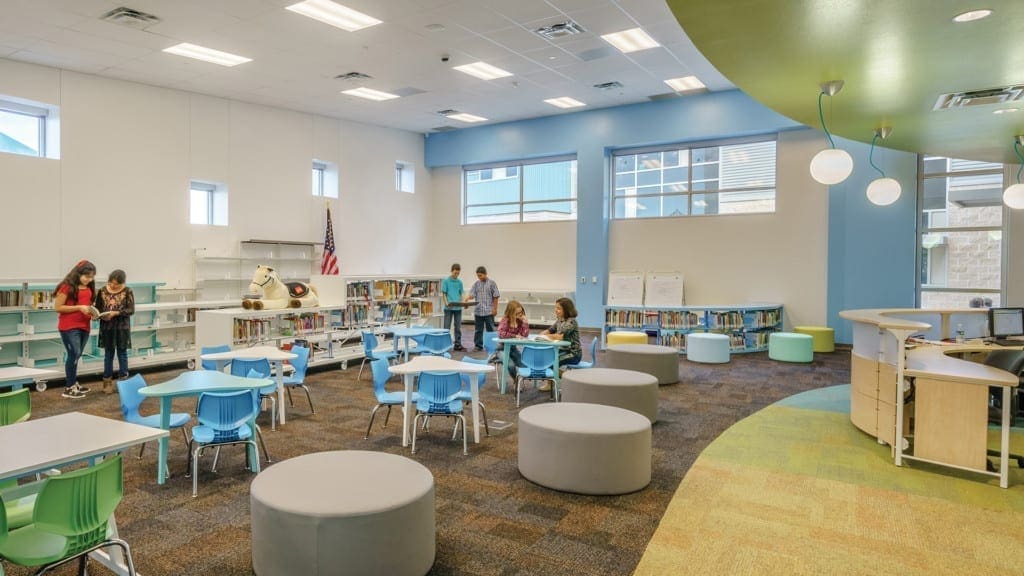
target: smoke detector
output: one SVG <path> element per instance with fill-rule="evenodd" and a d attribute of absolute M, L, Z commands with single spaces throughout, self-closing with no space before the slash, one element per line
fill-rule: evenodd
<path fill-rule="evenodd" d="M 109 11 L 101 16 L 100 19 L 109 22 L 141 30 L 160 22 L 160 18 L 154 15 L 143 12 L 122 6 Z"/>
<path fill-rule="evenodd" d="M 360 80 L 371 79 L 372 77 L 366 74 L 359 72 L 351 72 L 335 76 L 334 78 L 340 80 Z"/>
<path fill-rule="evenodd" d="M 580 25 L 573 21 L 568 21 L 539 28 L 534 32 L 548 40 L 553 40 L 567 37 L 577 35 L 585 31 Z"/>
<path fill-rule="evenodd" d="M 996 104 L 1002 104 L 1019 101 L 1024 97 L 1024 85 L 1014 85 L 1001 87 L 944 94 L 940 95 L 935 104 L 933 110 L 953 109 Z"/>

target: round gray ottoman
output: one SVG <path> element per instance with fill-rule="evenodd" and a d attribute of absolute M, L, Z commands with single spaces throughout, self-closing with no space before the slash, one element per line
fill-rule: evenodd
<path fill-rule="evenodd" d="M 304 455 L 277 463 L 255 477 L 250 488 L 253 571 L 259 576 L 307 574 L 358 575 L 367 574 L 410 575 L 421 576 L 429 571 L 435 559 L 434 478 L 425 466 L 402 456 L 370 451 L 336 451 Z"/>
<path fill-rule="evenodd" d="M 633 370 L 650 374 L 656 377 L 660 385 L 676 383 L 679 381 L 679 352 L 677 348 L 664 346 L 645 344 L 617 344 L 607 346 L 606 353 L 605 365 L 610 368 Z"/>
<path fill-rule="evenodd" d="M 561 402 L 535 405 L 522 410 L 519 415 L 518 438 L 518 467 L 521 474 L 530 481 L 558 491 L 597 495 L 623 494 L 640 490 L 649 484 L 651 479 L 651 423 L 645 416 L 622 408 L 594 404 Z"/>
<path fill-rule="evenodd" d="M 592 368 L 581 370 L 568 370 L 561 380 L 561 396 L 564 402 L 588 403 L 619 407 L 636 412 L 648 418 L 652 424 L 658 420 L 658 379 L 649 374 L 632 370 L 605 368 Z"/>

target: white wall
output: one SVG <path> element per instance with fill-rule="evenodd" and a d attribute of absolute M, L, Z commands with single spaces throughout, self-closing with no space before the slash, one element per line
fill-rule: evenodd
<path fill-rule="evenodd" d="M 192 248 L 206 248 L 208 254 L 237 255 L 239 240 L 262 239 L 323 242 L 325 201 L 310 196 L 311 163 L 314 158 L 339 165 L 340 198 L 330 202 L 342 274 L 444 272 L 423 266 L 421 250 L 431 211 L 431 178 L 422 165 L 424 140 L 420 134 L 82 74 L 0 59 L 0 93 L 61 106 L 61 159 L 55 160 L 0 154 L 0 198 L 5 218 L 0 230 L 0 278 L 61 277 L 81 257 L 95 261 L 101 273 L 117 267 L 127 270 L 130 281 L 163 281 L 172 287 L 192 286 Z M 229 192 L 229 227 L 190 226 L 187 185 L 192 178 L 227 183 Z M 394 161 L 413 161 L 417 166 L 415 195 L 394 191 Z"/>
<path fill-rule="evenodd" d="M 609 271 L 678 271 L 684 274 L 686 304 L 695 305 L 779 302 L 785 305 L 785 325 L 808 324 L 825 325 L 827 298 L 828 200 L 826 187 L 813 183 L 807 175 L 808 162 L 824 143 L 819 134 L 810 130 L 780 132 L 777 149 L 777 179 L 776 212 L 772 214 L 716 216 L 643 220 L 616 220 L 611 223 L 609 234 Z"/>
<path fill-rule="evenodd" d="M 498 283 L 499 289 L 573 290 L 576 265 L 576 225 L 575 221 L 461 226 L 462 167 L 444 167 L 432 169 L 433 192 L 432 215 L 428 239 L 423 243 L 429 247 L 423 258 L 428 269 L 448 271 L 452 262 L 460 262 L 463 272 L 462 277 L 467 287 L 475 280 L 474 271 L 478 265 L 486 265 L 489 275 Z"/>

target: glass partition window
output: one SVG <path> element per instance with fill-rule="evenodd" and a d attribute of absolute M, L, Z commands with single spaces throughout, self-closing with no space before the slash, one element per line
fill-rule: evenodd
<path fill-rule="evenodd" d="M 920 306 L 924 308 L 959 308 L 999 306 L 1001 301 L 1003 248 L 1003 214 L 1002 193 L 1005 185 L 1003 165 L 997 164 L 939 157 L 921 156 L 919 160 L 920 217 L 918 286 Z"/>
<path fill-rule="evenodd" d="M 717 144 L 680 145 L 653 149 L 638 149 L 619 151 L 613 154 L 613 177 L 612 217 L 620 219 L 669 217 L 775 212 L 776 187 L 776 141 L 773 135 L 771 140 L 748 141 Z"/>
<path fill-rule="evenodd" d="M 577 200 L 576 158 L 549 159 L 498 165 L 464 167 L 463 224 L 534 222 L 572 220 L 576 218 Z"/>

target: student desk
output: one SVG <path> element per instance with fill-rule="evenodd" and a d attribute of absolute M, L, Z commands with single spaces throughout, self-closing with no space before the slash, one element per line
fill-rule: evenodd
<path fill-rule="evenodd" d="M 38 391 L 44 391 L 47 387 L 46 383 L 48 379 L 61 376 L 58 371 L 16 366 L 8 367 L 0 368 L 0 387 L 5 387 L 9 386 L 14 390 L 20 389 L 25 385 L 30 385 L 34 384 Z"/>
<path fill-rule="evenodd" d="M 536 340 L 524 338 L 510 338 L 504 339 L 498 338 L 497 342 L 503 344 L 503 368 L 500 375 L 500 393 L 504 395 L 506 388 L 507 367 L 509 366 L 511 346 L 530 346 L 541 347 L 562 348 L 570 346 L 570 342 L 563 340 L 554 341 L 544 340 Z M 556 361 L 553 371 L 555 398 L 557 402 L 559 396 L 559 391 L 560 377 L 556 351 Z"/>
<path fill-rule="evenodd" d="M 494 366 L 487 364 L 477 364 L 458 361 L 438 356 L 418 356 L 409 362 L 389 367 L 391 373 L 403 375 L 404 388 L 403 425 L 403 435 L 402 444 L 406 447 L 409 443 L 412 406 L 413 377 L 422 372 L 455 372 L 472 375 L 494 371 Z M 470 377 L 470 384 L 474 443 L 479 443 L 479 385 L 478 378 Z"/>
<path fill-rule="evenodd" d="M 398 342 L 400 338 L 404 339 L 404 362 L 408 362 L 409 356 L 409 340 L 415 337 L 431 334 L 440 334 L 451 333 L 443 328 L 421 327 L 393 327 L 384 329 L 393 335 L 394 351 L 397 357 L 399 350 Z"/>
<path fill-rule="evenodd" d="M 277 392 L 278 422 L 282 427 L 286 422 L 286 404 L 284 400 L 285 390 L 283 379 L 283 361 L 297 359 L 297 354 L 269 346 L 255 346 L 255 347 L 235 349 L 225 352 L 202 354 L 200 360 L 215 361 L 218 371 L 222 371 L 225 365 L 232 360 L 238 359 L 243 360 L 256 360 L 267 359 L 274 371 L 277 384 Z"/>
<path fill-rule="evenodd" d="M 853 322 L 853 347 L 851 359 L 851 420 L 854 425 L 893 447 L 894 464 L 901 466 L 904 459 L 928 462 L 997 477 L 1002 488 L 1008 487 L 1010 408 L 1010 393 L 1019 385 L 1017 376 L 996 368 L 954 357 L 958 355 L 988 352 L 1004 348 L 973 341 L 963 344 L 923 344 L 907 346 L 909 335 L 930 331 L 931 324 L 913 319 L 916 313 L 925 316 L 941 313 L 944 319 L 957 314 L 974 314 L 979 310 L 900 310 L 856 310 L 839 312 L 841 317 Z M 987 472 L 988 389 L 991 385 L 1002 389 L 1001 443 L 999 472 Z M 912 415 L 914 419 L 914 446 L 911 452 L 905 435 Z M 907 393 L 914 391 L 913 412 L 905 413 Z"/>
<path fill-rule="evenodd" d="M 169 435 L 168 431 L 77 412 L 72 412 L 0 427 L 0 480 L 18 477 L 87 459 L 91 461 L 109 454 L 122 451 L 139 444 L 158 439 L 164 443 Z M 119 575 L 129 574 L 119 547 L 90 553 L 93 558 Z M 108 522 L 114 538 L 118 537 L 116 518 L 112 515 Z"/>
<path fill-rule="evenodd" d="M 270 379 L 249 378 L 229 375 L 219 371 L 200 370 L 196 371 L 186 371 L 169 381 L 141 388 L 138 392 L 145 397 L 160 398 L 160 423 L 165 432 L 169 430 L 172 401 L 175 397 L 196 396 L 206 392 L 224 393 L 245 390 L 257 390 L 273 383 Z M 168 441 L 169 432 L 159 439 L 158 476 L 158 484 L 164 484 L 166 480 Z M 249 449 L 250 462 L 254 473 L 259 473 L 259 459 L 250 446 Z M 248 423 L 255 431 L 255 417 Z"/>

